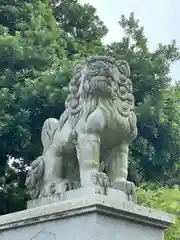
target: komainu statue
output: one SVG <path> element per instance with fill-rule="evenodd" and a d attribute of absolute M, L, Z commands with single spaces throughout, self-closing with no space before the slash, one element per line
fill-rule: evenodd
<path fill-rule="evenodd" d="M 69 84 L 69 94 L 65 103 L 66 108 L 59 120 L 52 118 L 47 119 L 42 128 L 42 137 L 43 151 L 42 156 L 38 157 L 32 164 L 28 172 L 26 180 L 26 184 L 32 198 L 40 198 L 52 195 L 57 192 L 66 191 L 80 187 L 86 187 L 92 185 L 109 185 L 109 187 L 125 191 L 130 194 L 134 191 L 132 183 L 127 181 L 128 161 L 128 148 L 131 141 L 135 139 L 137 134 L 136 117 L 134 110 L 134 100 L 132 84 L 130 78 L 130 68 L 126 61 L 117 61 L 111 57 L 105 56 L 94 56 L 86 59 L 77 61 L 74 66 L 72 78 Z"/>

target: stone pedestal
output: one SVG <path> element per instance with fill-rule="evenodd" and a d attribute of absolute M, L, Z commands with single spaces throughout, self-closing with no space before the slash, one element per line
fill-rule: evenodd
<path fill-rule="evenodd" d="M 148 208 L 142 207 L 131 202 L 123 201 L 117 198 L 98 194 L 91 194 L 85 197 L 77 197 L 72 200 L 60 201 L 54 203 L 33 208 L 23 211 L 3 216 L 0 217 L 0 240 L 11 240 L 15 239 L 20 240 L 113 240 L 164 240 L 164 229 L 172 224 L 173 220 L 173 216 L 160 211 L 156 211 Z"/>
<path fill-rule="evenodd" d="M 48 197 L 31 200 L 27 202 L 27 209 L 38 207 L 45 205 L 54 203 L 62 201 L 73 200 L 84 197 L 88 198 L 93 194 L 97 194 L 96 188 L 93 186 L 88 186 L 90 187 L 83 188 L 79 188 L 75 190 L 71 190 L 66 192 L 56 193 L 55 194 Z M 122 191 L 117 190 L 112 188 L 107 187 L 105 191 L 107 193 L 105 194 L 101 194 L 104 195 L 110 196 L 111 199 L 118 199 L 121 201 L 128 201 L 128 196 Z"/>

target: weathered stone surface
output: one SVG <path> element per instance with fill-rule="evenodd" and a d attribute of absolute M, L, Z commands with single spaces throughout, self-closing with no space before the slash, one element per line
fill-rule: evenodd
<path fill-rule="evenodd" d="M 66 101 L 66 110 L 61 116 L 59 120 L 52 118 L 47 119 L 44 124 L 42 130 L 42 136 L 43 152 L 41 156 L 33 162 L 27 176 L 26 183 L 32 199 L 47 197 L 59 192 L 63 193 L 69 190 L 81 187 L 85 188 L 95 184 L 98 192 L 105 195 L 108 175 L 108 180 L 111 187 L 124 191 L 128 196 L 128 200 L 135 200 L 135 194 L 132 183 L 127 182 L 128 158 L 128 147 L 132 140 L 134 140 L 137 134 L 136 119 L 134 108 L 134 100 L 129 66 L 126 61 L 116 61 L 113 58 L 105 56 L 95 56 L 76 62 L 74 66 L 72 78 L 69 85 L 69 94 Z M 106 172 L 107 176 L 105 174 L 99 172 Z"/>
<path fill-rule="evenodd" d="M 40 198 L 28 201 L 27 206 L 28 209 L 37 207 L 49 204 L 55 203 L 60 201 L 64 201 L 71 200 L 84 197 L 88 198 L 90 195 L 95 194 L 99 194 L 99 189 L 96 188 L 96 186 L 88 186 L 90 187 L 75 189 L 77 190 L 72 190 L 62 193 L 55 193 L 54 195 L 48 196 L 45 198 Z M 118 199 L 121 201 L 128 201 L 128 197 L 126 193 L 125 195 L 125 192 L 121 191 L 111 188 L 106 188 L 106 195 L 110 197 L 112 199 Z"/>
<path fill-rule="evenodd" d="M 126 240 L 138 239 L 139 240 L 163 240 L 164 229 L 172 224 L 173 220 L 173 216 L 160 211 L 156 211 L 148 208 L 142 207 L 131 202 L 125 202 L 99 194 L 92 194 L 87 197 L 41 206 L 43 207 L 34 208 L 0 217 L 0 240 L 7 240 L 15 239 L 22 240 L 55 240 L 59 239 L 74 240 L 111 240 L 109 239 L 117 240 L 121 239 Z"/>

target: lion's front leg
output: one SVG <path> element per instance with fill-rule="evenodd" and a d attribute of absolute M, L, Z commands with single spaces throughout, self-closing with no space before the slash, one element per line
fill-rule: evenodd
<path fill-rule="evenodd" d="M 77 127 L 78 138 L 77 145 L 77 149 L 79 164 L 79 168 L 81 185 L 82 187 L 91 186 L 94 188 L 96 193 L 104 192 L 106 191 L 102 189 L 105 189 L 107 185 L 107 178 L 106 174 L 102 173 L 99 172 L 100 158 L 100 135 L 101 133 L 104 129 L 106 121 L 105 116 L 102 110 L 101 109 L 97 109 L 89 115 L 86 121 L 82 119 L 82 120 Z"/>
<path fill-rule="evenodd" d="M 80 179 L 82 187 L 89 185 L 92 185 L 92 181 L 93 173 L 98 172 L 99 170 L 100 147 L 100 138 L 98 135 L 94 134 L 89 134 L 85 133 L 87 134 L 80 134 L 78 137 L 78 143 L 79 159 L 79 163 Z"/>
<path fill-rule="evenodd" d="M 106 156 L 105 157 L 105 161 L 107 165 L 107 169 L 110 183 L 113 184 L 117 182 L 127 181 L 128 169 L 128 145 L 126 144 L 122 144 L 119 146 L 117 146 L 109 150 Z"/>
<path fill-rule="evenodd" d="M 122 144 L 119 146 L 117 146 L 110 150 L 109 151 L 105 158 L 106 167 L 108 175 L 109 181 L 111 187 L 122 191 L 126 193 L 130 201 L 131 200 L 135 202 L 136 202 L 135 189 L 134 183 L 127 181 L 128 169 L 128 144 L 124 143 L 126 144 Z"/>

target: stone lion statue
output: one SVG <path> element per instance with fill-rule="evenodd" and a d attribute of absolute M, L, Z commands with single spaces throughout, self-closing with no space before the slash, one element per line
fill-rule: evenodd
<path fill-rule="evenodd" d="M 58 191 L 66 191 L 79 186 L 84 187 L 91 185 L 98 175 L 101 183 L 107 181 L 106 175 L 107 173 L 109 185 L 113 188 L 122 189 L 132 191 L 132 183 L 127 181 L 128 167 L 128 148 L 131 141 L 135 139 L 137 134 L 136 117 L 134 110 L 134 100 L 132 84 L 130 78 L 130 68 L 126 61 L 117 61 L 113 58 L 108 56 L 94 56 L 86 59 L 77 61 L 74 65 L 72 78 L 69 84 L 69 93 L 65 105 L 66 108 L 59 120 L 52 118 L 47 119 L 42 128 L 42 137 L 43 151 L 42 156 L 33 162 L 28 174 L 26 184 L 30 192 L 32 198 L 43 197 L 51 195 Z"/>

